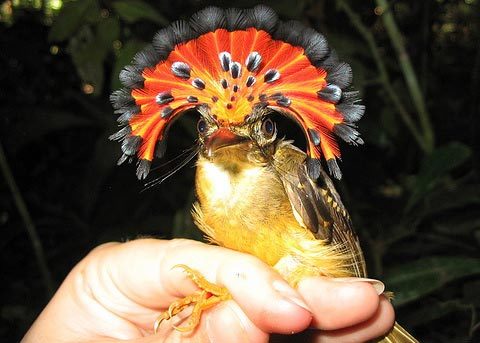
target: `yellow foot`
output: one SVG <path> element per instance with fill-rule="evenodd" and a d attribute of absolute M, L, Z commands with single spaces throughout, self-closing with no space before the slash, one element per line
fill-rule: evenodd
<path fill-rule="evenodd" d="M 172 326 L 177 330 L 183 332 L 188 332 L 194 330 L 200 322 L 201 315 L 203 311 L 213 306 L 222 301 L 231 299 L 231 295 L 226 288 L 209 282 L 197 271 L 183 264 L 173 266 L 173 268 L 181 268 L 187 275 L 200 289 L 200 290 L 182 299 L 176 300 L 169 306 L 168 310 L 162 313 L 157 319 L 154 324 L 154 332 L 156 333 L 160 325 L 164 320 L 168 320 L 175 316 L 189 306 L 193 306 L 193 310 L 189 317 L 186 325 L 180 327 L 176 326 Z"/>

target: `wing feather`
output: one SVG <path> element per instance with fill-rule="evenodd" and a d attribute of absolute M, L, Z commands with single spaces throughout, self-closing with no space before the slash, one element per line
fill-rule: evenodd
<path fill-rule="evenodd" d="M 324 240 L 328 243 L 336 245 L 351 257 L 351 268 L 353 276 L 363 277 L 367 276 L 365 262 L 358 238 L 355 232 L 349 215 L 332 181 L 326 172 L 322 169 L 317 183 L 309 177 L 305 163 L 306 155 L 287 141 L 283 141 L 278 143 L 273 164 L 281 179 L 295 215 L 300 224 L 310 230 L 316 238 Z"/>

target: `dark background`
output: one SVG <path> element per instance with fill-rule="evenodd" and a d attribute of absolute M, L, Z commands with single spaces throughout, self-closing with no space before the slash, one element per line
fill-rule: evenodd
<path fill-rule="evenodd" d="M 345 0 L 264 1 L 274 8 L 283 19 L 297 19 L 324 33 L 343 59 L 353 66 L 355 87 L 361 91 L 367 111 L 359 125 L 366 144 L 356 149 L 342 144 L 344 180 L 337 184 L 361 237 L 372 277 L 381 278 L 396 295 L 397 319 L 423 342 L 472 342 L 479 339 L 480 277 L 480 182 L 479 178 L 480 54 L 480 0 L 392 0 L 383 8 L 384 0 L 361 1 Z M 120 151 L 118 143 L 108 141 L 107 137 L 117 130 L 116 119 L 108 100 L 110 92 L 119 87 L 118 72 L 148 42 L 159 28 L 178 18 L 187 18 L 194 12 L 208 5 L 226 5 L 212 1 L 177 0 L 173 1 L 101 0 L 63 1 L 0 1 L 0 159 L 2 170 L 0 181 L 1 282 L 0 335 L 7 342 L 18 341 L 47 302 L 51 294 L 70 270 L 87 252 L 100 243 L 114 240 L 121 241 L 145 235 L 165 238 L 180 237 L 202 238 L 191 223 L 189 211 L 193 198 L 193 169 L 192 164 L 153 189 L 144 191 L 144 183 L 136 180 L 134 165 L 115 167 Z M 194 114 L 176 123 L 170 135 L 167 158 L 157 165 L 169 160 L 195 143 Z M 149 175 L 152 180 L 171 169 L 161 166 Z M 258 3 L 254 1 L 236 1 L 235 7 L 248 7 Z"/>

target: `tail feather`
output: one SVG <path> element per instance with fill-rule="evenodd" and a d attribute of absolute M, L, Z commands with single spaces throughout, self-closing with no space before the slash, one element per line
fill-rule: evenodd
<path fill-rule="evenodd" d="M 397 323 L 395 323 L 395 324 L 391 331 L 385 336 L 377 340 L 375 340 L 375 343 L 419 343 L 419 341 L 417 340 L 412 336 L 402 327 Z"/>

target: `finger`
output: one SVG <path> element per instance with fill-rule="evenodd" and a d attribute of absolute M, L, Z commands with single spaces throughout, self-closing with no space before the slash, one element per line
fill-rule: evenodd
<path fill-rule="evenodd" d="M 292 333 L 305 329 L 311 321 L 311 315 L 299 295 L 272 269 L 254 257 L 227 249 L 187 240 L 162 241 L 150 239 L 143 239 L 117 245 L 112 245 L 96 251 L 99 269 L 109 269 L 100 273 L 107 274 L 112 280 L 110 289 L 117 287 L 118 291 L 103 290 L 102 297 L 113 299 L 117 302 L 113 304 L 104 299 L 108 306 L 115 306 L 115 311 L 121 311 L 119 315 L 129 317 L 138 325 L 147 329 L 153 323 L 159 310 L 165 310 L 175 299 L 192 294 L 197 288 L 181 269 L 174 268 L 175 265 L 184 264 L 200 272 L 209 281 L 227 287 L 235 300 L 250 320 L 264 332 Z M 152 309 L 152 313 L 128 313 L 132 307 L 132 302 Z M 118 303 L 118 297 L 123 296 L 127 305 Z"/>
<path fill-rule="evenodd" d="M 353 325 L 364 322 L 375 314 L 379 305 L 379 297 L 374 287 L 370 284 L 366 282 L 339 282 L 334 279 L 320 278 L 310 278 L 301 281 L 298 288 L 300 293 L 312 310 L 313 314 L 312 326 L 324 330 L 334 330 L 352 326 Z"/>
<path fill-rule="evenodd" d="M 269 335 L 254 325 L 234 301 L 230 300 L 223 303 L 219 304 L 203 314 L 198 329 L 190 333 L 184 333 L 176 331 L 172 326 L 164 325 L 159 333 L 159 337 L 166 337 L 166 342 L 192 341 L 197 342 L 222 342 L 241 343 L 245 342 L 260 343 L 264 343 L 268 342 Z M 177 325 L 182 325 L 182 320 L 171 319 Z M 178 316 L 185 318 L 189 315 L 183 313 Z"/>
<path fill-rule="evenodd" d="M 395 318 L 393 307 L 387 299 L 383 296 L 381 296 L 378 308 L 375 314 L 368 320 L 360 324 L 348 328 L 332 331 L 318 331 L 313 334 L 313 342 L 320 343 L 334 343 L 338 342 L 351 343 L 366 342 L 384 335 L 393 327 Z"/>
<path fill-rule="evenodd" d="M 268 342 L 269 335 L 258 328 L 245 314 L 235 301 L 229 301 L 214 308 L 205 319 L 206 323 L 206 330 L 210 342 L 228 342 L 235 343 L 252 342 L 259 343 Z"/>
<path fill-rule="evenodd" d="M 247 342 L 256 343 L 268 343 L 269 335 L 259 329 L 248 319 L 243 312 L 234 301 L 227 301 L 214 307 L 203 315 L 199 324 L 198 329 L 192 332 L 183 333 L 176 330 L 170 325 L 161 326 L 157 334 L 131 340 L 127 343 L 155 343 L 160 342 L 164 343 L 195 342 L 218 342 L 241 343 Z M 187 318 L 188 314 L 182 312 L 179 317 L 171 320 L 177 325 L 181 325 L 182 321 Z M 110 339 L 99 341 L 95 340 L 95 343 L 103 343 L 126 342 Z"/>
<path fill-rule="evenodd" d="M 296 332 L 307 328 L 312 318 L 307 306 L 296 291 L 287 284 L 280 275 L 276 273 L 273 269 L 253 256 L 222 248 L 198 243 L 192 244 L 188 241 L 172 242 L 175 246 L 174 252 L 165 257 L 161 268 L 169 269 L 172 276 L 165 280 L 167 290 L 178 289 L 177 285 L 186 279 L 184 272 L 179 274 L 180 270 L 171 270 L 171 266 L 180 263 L 185 264 L 199 271 L 210 281 L 226 287 L 245 314 L 262 330 L 266 332 L 276 332 L 289 333 Z M 182 253 L 182 244 L 187 244 L 189 254 Z M 193 289 L 187 289 L 185 295 Z"/>

